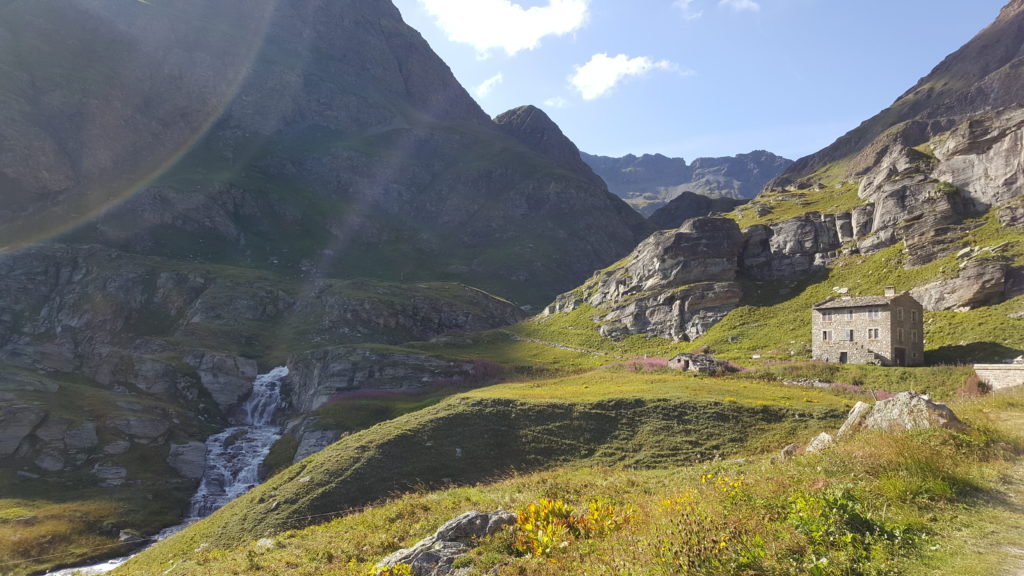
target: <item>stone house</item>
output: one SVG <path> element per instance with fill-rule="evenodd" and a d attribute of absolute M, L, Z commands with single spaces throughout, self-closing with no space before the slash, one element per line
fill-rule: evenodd
<path fill-rule="evenodd" d="M 704 354 L 690 354 L 684 353 L 676 356 L 669 360 L 668 368 L 677 370 L 705 374 L 719 374 L 729 371 L 729 365 L 710 355 Z"/>
<path fill-rule="evenodd" d="M 873 364 L 885 366 L 921 366 L 924 360 L 923 306 L 907 293 L 897 294 L 894 288 L 886 288 L 884 296 L 854 297 L 845 296 L 830 299 L 815 305 L 812 311 L 812 350 L 814 359 L 826 362 L 858 364 Z"/>

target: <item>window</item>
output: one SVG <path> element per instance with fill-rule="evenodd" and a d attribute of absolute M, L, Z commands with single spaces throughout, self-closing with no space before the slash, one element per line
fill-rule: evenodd
<path fill-rule="evenodd" d="M 916 323 L 918 319 L 918 314 L 917 310 L 912 309 L 910 312 L 910 321 Z"/>
<path fill-rule="evenodd" d="M 901 306 L 896 309 L 897 313 L 897 318 L 900 322 L 904 320 L 904 310 Z"/>
<path fill-rule="evenodd" d="M 878 340 L 880 337 L 880 332 L 878 328 L 869 328 L 868 331 L 868 340 Z"/>
<path fill-rule="evenodd" d="M 848 330 L 847 333 L 847 340 L 851 342 L 855 341 L 855 331 L 853 330 Z"/>
<path fill-rule="evenodd" d="M 902 328 L 898 328 L 897 331 L 897 342 L 899 343 L 903 343 L 904 341 L 904 331 Z"/>
<path fill-rule="evenodd" d="M 917 342 L 918 338 L 918 333 L 916 330 L 912 330 L 910 334 L 911 334 L 911 342 Z"/>
<path fill-rule="evenodd" d="M 874 319 L 880 319 L 881 317 L 881 310 L 877 308 L 873 308 L 869 310 L 869 318 Z"/>
<path fill-rule="evenodd" d="M 855 316 L 855 312 L 853 309 L 849 309 L 846 313 L 847 317 L 847 320 L 853 320 Z"/>
<path fill-rule="evenodd" d="M 822 312 L 822 317 L 824 322 L 831 322 L 833 318 L 833 314 L 831 310 L 827 310 Z"/>
<path fill-rule="evenodd" d="M 829 331 L 822 331 L 822 339 L 823 341 L 827 341 L 831 340 L 831 332 Z"/>

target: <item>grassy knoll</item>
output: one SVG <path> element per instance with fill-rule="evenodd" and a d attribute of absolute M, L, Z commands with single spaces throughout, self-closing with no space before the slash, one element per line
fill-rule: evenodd
<path fill-rule="evenodd" d="M 222 548 L 208 527 L 175 538 L 130 562 L 118 572 L 127 575 L 174 574 L 362 575 L 379 559 L 432 533 L 444 521 L 468 510 L 520 510 L 547 497 L 577 509 L 597 500 L 606 514 L 622 521 L 582 537 L 562 536 L 538 558 L 518 551 L 523 532 L 502 533 L 485 541 L 459 565 L 480 573 L 534 576 L 562 574 L 653 575 L 672 574 L 873 575 L 994 574 L 1005 568 L 1019 518 L 1013 499 L 1024 496 L 1020 480 L 1022 441 L 1018 424 L 1024 409 L 1024 399 L 1017 393 L 954 406 L 973 427 L 969 433 L 936 431 L 896 434 L 863 434 L 832 449 L 780 464 L 763 457 L 678 465 L 652 469 L 631 469 L 592 462 L 579 466 L 548 467 L 527 475 L 512 475 L 495 483 L 419 491 L 391 499 L 382 505 L 300 530 L 259 534 L 270 539 L 245 538 Z M 263 494 L 262 502 L 282 495 Z"/>
<path fill-rule="evenodd" d="M 549 381 L 550 393 L 520 394 L 513 384 L 488 388 L 450 398 L 436 405 L 351 435 L 325 450 L 283 472 L 198 525 L 146 554 L 147 562 L 162 563 L 206 543 L 219 548 L 311 523 L 306 517 L 361 506 L 419 487 L 441 487 L 455 481 L 462 484 L 491 480 L 517 471 L 528 472 L 566 465 L 648 468 L 676 467 L 703 460 L 758 452 L 838 424 L 851 401 L 819 392 L 779 388 L 772 402 L 773 385 L 727 379 L 716 381 L 679 374 L 645 374 L 622 368 L 595 373 L 588 395 L 578 395 L 581 378 Z"/>

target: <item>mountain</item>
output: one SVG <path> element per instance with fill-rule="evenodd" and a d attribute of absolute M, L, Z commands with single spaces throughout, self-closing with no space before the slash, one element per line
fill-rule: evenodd
<path fill-rule="evenodd" d="M 738 200 L 730 198 L 711 198 L 689 192 L 683 192 L 649 216 L 648 221 L 656 228 L 660 230 L 680 227 L 687 220 L 711 215 L 728 213 L 747 202 L 747 200 Z"/>
<path fill-rule="evenodd" d="M 786 170 L 793 162 L 765 151 L 755 151 L 733 157 L 711 158 L 698 158 L 688 165 L 684 159 L 667 157 L 659 154 L 616 158 L 583 154 L 583 158 L 608 185 L 609 189 L 645 215 L 649 215 L 682 192 L 687 191 L 713 198 L 747 199 L 755 197 L 765 184 Z"/>
<path fill-rule="evenodd" d="M 1006 5 L 993 23 L 978 34 L 964 46 L 949 56 L 886 109 L 863 123 L 824 149 L 798 161 L 785 172 L 779 183 L 783 185 L 805 178 L 832 163 L 846 161 L 843 172 L 851 176 L 862 176 L 874 167 L 884 155 L 884 150 L 894 145 L 918 146 L 964 123 L 968 119 L 1013 109 L 1020 109 L 1024 101 L 1024 81 L 1021 68 L 1024 64 L 1024 2 L 1013 0 Z"/>
<path fill-rule="evenodd" d="M 146 255 L 268 269 L 308 276 L 460 281 L 524 302 L 540 303 L 629 251 L 649 230 L 595 179 L 508 136 L 476 104 L 417 32 L 404 24 L 396 7 L 383 0 L 365 2 L 229 3 L 211 6 L 203 2 L 77 0 L 70 2 L 6 2 L 0 9 L 0 63 L 4 68 L 0 173 L 5 199 L 0 218 L 0 244 L 9 248 L 57 236 L 64 242 L 98 244 Z"/>
<path fill-rule="evenodd" d="M 668 230 L 654 234 L 639 245 L 629 257 L 598 273 L 582 286 L 559 297 L 544 316 L 560 323 L 583 316 L 604 337 L 656 336 L 690 341 L 742 355 L 798 357 L 809 348 L 809 306 L 836 293 L 880 294 L 886 285 L 910 292 L 931 312 L 927 333 L 929 361 L 962 362 L 1009 359 L 1024 351 L 1018 333 L 1024 285 L 1024 48 L 1024 0 L 1012 0 L 991 25 L 949 57 L 890 107 L 820 152 L 797 161 L 750 202 L 721 217 L 689 220 L 679 229 L 679 216 L 659 211 L 657 223 Z M 685 163 L 653 156 L 645 161 L 665 173 L 684 174 Z M 686 197 L 677 204 L 680 214 L 702 216 L 700 202 Z M 639 181 L 648 171 L 624 171 Z M 939 314 L 959 310 L 958 318 Z"/>

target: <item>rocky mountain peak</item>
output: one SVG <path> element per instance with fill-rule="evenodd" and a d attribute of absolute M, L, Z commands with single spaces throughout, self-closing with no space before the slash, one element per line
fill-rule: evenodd
<path fill-rule="evenodd" d="M 582 161 L 580 151 L 574 143 L 564 134 L 560 128 L 543 110 L 531 105 L 526 105 L 508 111 L 496 117 L 494 121 L 501 131 L 522 143 L 531 149 L 556 161 L 558 165 L 582 176 L 594 182 L 601 182 L 590 167 Z"/>

